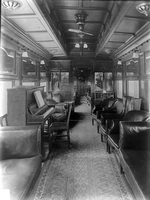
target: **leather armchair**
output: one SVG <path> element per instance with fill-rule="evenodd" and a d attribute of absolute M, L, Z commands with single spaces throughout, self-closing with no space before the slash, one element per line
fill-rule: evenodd
<path fill-rule="evenodd" d="M 41 131 L 39 126 L 9 126 L 5 127 L 0 127 L 0 161 L 1 183 L 2 183 L 0 187 L 1 191 L 5 190 L 7 188 L 10 192 L 10 200 L 26 199 L 30 193 L 33 188 L 33 186 L 40 173 L 41 167 L 42 156 L 41 155 Z"/>
<path fill-rule="evenodd" d="M 122 119 L 128 111 L 133 110 L 134 108 L 134 97 L 128 96 L 124 96 L 123 99 L 120 99 L 119 97 L 117 104 L 115 105 L 116 107 L 116 112 L 114 113 L 101 113 L 101 110 L 99 114 L 98 113 L 98 117 L 99 119 L 97 120 L 98 132 L 102 133 L 101 134 L 101 141 L 104 141 L 104 138 L 107 142 L 107 133 L 106 135 L 107 129 L 107 120 L 110 119 Z"/>
<path fill-rule="evenodd" d="M 119 152 L 119 157 L 121 173 L 125 173 L 126 176 L 134 194 L 137 200 L 143 200 L 150 199 L 150 178 L 149 180 L 150 174 L 150 142 L 150 122 L 123 122 L 120 122 L 120 131 Z M 149 120 L 150 121 L 150 117 Z"/>
<path fill-rule="evenodd" d="M 137 122 L 146 121 L 147 119 L 150 115 L 147 111 L 135 110 L 131 110 L 133 111 L 129 111 L 122 119 L 115 119 L 107 120 L 107 129 L 106 133 L 107 141 L 107 152 L 110 153 L 112 149 L 119 150 L 120 133 L 120 125 L 121 121 Z"/>
<path fill-rule="evenodd" d="M 103 112 L 108 111 L 106 112 L 110 111 L 108 112 L 113 112 L 114 109 L 113 104 L 114 106 L 114 102 L 116 102 L 116 99 L 108 98 L 110 99 L 104 99 L 104 100 L 99 102 L 99 104 L 95 105 L 92 111 L 92 125 L 94 125 L 94 121 L 98 122 L 97 121 L 99 113 L 99 111 L 105 111 Z"/>
<path fill-rule="evenodd" d="M 111 108 L 112 109 L 107 109 L 103 111 L 98 111 L 97 114 L 98 117 L 97 122 L 97 129 L 98 131 L 101 135 L 101 140 L 103 143 L 106 133 L 107 126 L 106 121 L 108 119 L 119 119 L 123 118 L 124 114 L 124 109 L 123 100 L 119 98 L 114 102 L 114 103 Z"/>

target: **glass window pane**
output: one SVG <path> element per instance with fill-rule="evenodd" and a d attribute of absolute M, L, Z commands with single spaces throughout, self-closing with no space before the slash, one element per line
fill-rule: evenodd
<path fill-rule="evenodd" d="M 65 83 L 69 83 L 69 72 L 61 72 L 61 82 Z"/>
<path fill-rule="evenodd" d="M 7 89 L 12 88 L 12 81 L 0 81 L 0 95 L 1 93 L 0 98 L 0 105 L 2 105 L 0 111 L 0 116 L 1 116 L 7 113 Z"/>
<path fill-rule="evenodd" d="M 95 91 L 103 91 L 103 72 L 95 72 Z"/>
<path fill-rule="evenodd" d="M 105 86 L 105 90 L 108 92 L 113 91 L 113 80 L 112 73 L 110 72 L 106 73 L 104 73 Z"/>

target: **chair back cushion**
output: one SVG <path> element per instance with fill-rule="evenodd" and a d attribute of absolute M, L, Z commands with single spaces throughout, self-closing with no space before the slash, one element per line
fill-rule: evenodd
<path fill-rule="evenodd" d="M 150 144 L 149 146 L 150 136 L 150 122 L 126 122 L 122 121 L 121 123 L 120 121 L 120 136 L 119 147 L 122 149 L 130 149 L 139 151 L 142 150 L 150 150 Z"/>
<path fill-rule="evenodd" d="M 116 103 L 115 105 L 116 113 L 117 114 L 123 114 L 124 110 L 123 99 L 121 99 L 119 98 Z"/>
<path fill-rule="evenodd" d="M 125 96 L 127 97 L 123 97 L 125 98 L 125 103 L 124 101 L 125 105 L 123 106 L 125 106 L 124 111 L 125 111 L 125 115 L 128 111 L 133 110 L 134 102 L 134 97 L 129 96 Z"/>

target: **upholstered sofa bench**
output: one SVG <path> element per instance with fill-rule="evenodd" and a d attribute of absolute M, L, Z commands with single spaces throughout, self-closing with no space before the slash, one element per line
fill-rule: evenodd
<path fill-rule="evenodd" d="M 26 199 L 29 195 L 32 189 L 35 182 L 40 174 L 42 157 L 41 156 L 41 132 L 39 126 L 26 126 L 22 127 L 18 126 L 9 126 L 7 127 L 0 127 L 0 177 L 1 181 L 0 190 L 3 195 L 2 199 L 5 199 L 5 194 L 10 195 L 10 200 Z"/>
<path fill-rule="evenodd" d="M 137 200 L 149 200 L 150 198 L 150 122 L 120 122 L 120 128 L 119 155 L 121 170 L 121 172 L 124 172 L 127 179 L 132 189 Z"/>

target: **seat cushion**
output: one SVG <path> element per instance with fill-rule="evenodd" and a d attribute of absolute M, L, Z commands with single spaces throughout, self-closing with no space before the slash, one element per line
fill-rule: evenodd
<path fill-rule="evenodd" d="M 0 161 L 0 166 L 1 182 L 0 189 L 9 189 L 10 191 L 10 200 L 16 200 L 25 198 L 29 191 L 32 187 L 33 181 L 35 181 L 38 176 L 40 172 L 41 166 L 41 155 L 29 158 L 17 159 L 12 159 L 4 160 Z"/>
<path fill-rule="evenodd" d="M 49 128 L 49 130 L 53 131 L 56 130 L 67 130 L 67 123 L 65 122 L 55 122 L 51 124 Z"/>
<path fill-rule="evenodd" d="M 67 117 L 67 114 L 65 113 L 56 113 L 52 114 L 52 122 L 62 122 L 66 121 Z"/>

